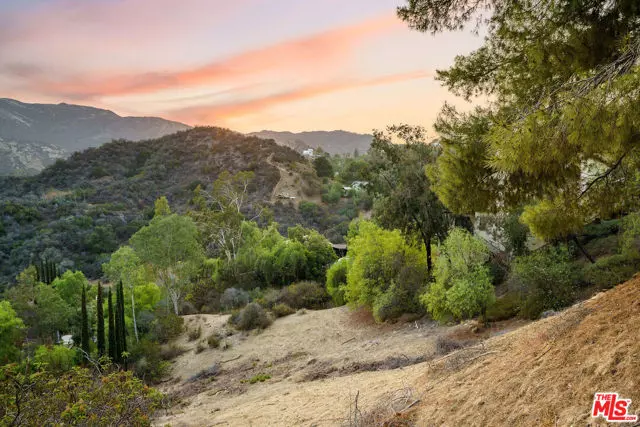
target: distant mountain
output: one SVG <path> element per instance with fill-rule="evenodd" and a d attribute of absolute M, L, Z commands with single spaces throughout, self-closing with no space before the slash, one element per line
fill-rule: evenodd
<path fill-rule="evenodd" d="M 249 136 L 255 136 L 266 139 L 273 139 L 279 144 L 289 147 L 297 151 L 301 151 L 307 148 L 321 148 L 325 151 L 331 154 L 352 154 L 356 148 L 360 154 L 364 153 L 368 151 L 372 142 L 373 136 L 369 134 L 359 134 L 340 130 L 334 131 L 315 131 L 296 133 L 264 130 L 259 132 L 250 133 Z"/>
<path fill-rule="evenodd" d="M 36 174 L 47 166 L 52 164 L 58 159 L 65 159 L 69 154 L 63 149 L 55 145 L 31 142 L 6 141 L 0 138 L 0 175 L 16 175 L 20 176 Z"/>
<path fill-rule="evenodd" d="M 98 146 L 115 139 L 125 139 L 133 141 L 156 138 L 190 128 L 184 124 L 153 117 L 122 117 L 111 111 L 90 107 L 66 104 L 30 104 L 0 97 L 0 137 L 6 143 L 12 143 L 13 159 L 20 157 L 21 161 L 3 161 L 0 173 L 5 174 L 23 173 L 20 165 L 25 164 L 29 173 L 37 172 L 50 163 L 50 150 L 63 149 L 67 155 L 75 151 Z M 16 170 L 8 170 L 10 164 L 16 164 Z"/>

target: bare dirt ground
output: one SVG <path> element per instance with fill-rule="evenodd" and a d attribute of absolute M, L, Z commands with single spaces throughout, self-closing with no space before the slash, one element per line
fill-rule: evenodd
<path fill-rule="evenodd" d="M 187 331 L 202 327 L 201 339 L 189 342 L 186 333 L 175 343 L 190 350 L 175 360 L 172 379 L 163 385 L 163 390 L 178 396 L 176 405 L 157 420 L 157 426 L 169 423 L 174 426 L 199 425 L 339 425 L 349 417 L 349 405 L 359 391 L 359 405 L 372 405 L 392 390 L 410 390 L 415 379 L 423 370 L 421 362 L 432 359 L 436 352 L 436 338 L 444 334 L 458 333 L 458 339 L 476 341 L 497 331 L 486 330 L 484 335 L 471 333 L 469 324 L 447 329 L 429 321 L 404 322 L 393 325 L 376 325 L 369 313 L 342 308 L 303 312 L 279 319 L 269 328 L 259 333 L 236 333 L 223 339 L 223 343 L 231 346 L 227 349 L 208 349 L 196 354 L 197 343 L 206 347 L 205 339 L 212 333 L 231 334 L 225 325 L 228 315 L 201 315 L 185 316 Z M 270 379 L 252 384 L 248 381 L 259 374 L 269 375 Z M 214 375 L 209 376 L 198 373 L 209 369 Z M 504 324 L 501 328 L 513 328 L 515 324 Z"/>
<path fill-rule="evenodd" d="M 468 324 L 446 328 L 427 322 L 375 325 L 366 315 L 343 308 L 297 314 L 279 320 L 259 335 L 236 334 L 228 338 L 233 346 L 227 350 L 208 349 L 198 355 L 191 351 L 178 358 L 174 368 L 175 379 L 163 388 L 180 396 L 173 408 L 156 420 L 156 425 L 188 426 L 192 425 L 285 426 L 381 425 L 398 426 L 533 426 L 605 425 L 604 421 L 589 418 L 594 392 L 613 391 L 632 400 L 631 412 L 640 413 L 640 280 L 637 276 L 631 281 L 576 305 L 552 317 L 528 324 L 510 322 L 476 333 Z M 436 351 L 439 336 L 471 341 L 467 347 L 442 355 Z M 225 316 L 189 316 L 187 322 L 193 325 L 200 321 L 210 331 L 224 328 Z M 215 365 L 216 376 L 189 382 L 189 377 Z M 270 379 L 252 384 L 245 381 L 259 374 L 271 375 Z M 196 346 L 182 338 L 183 345 Z M 358 409 L 353 408 L 358 395 Z"/>

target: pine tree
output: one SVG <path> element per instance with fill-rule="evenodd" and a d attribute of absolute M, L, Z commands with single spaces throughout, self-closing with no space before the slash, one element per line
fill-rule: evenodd
<path fill-rule="evenodd" d="M 111 288 L 109 288 L 108 295 L 108 344 L 109 342 L 108 350 L 108 354 L 112 361 L 117 362 L 117 347 L 115 319 L 112 297 L 112 293 Z"/>
<path fill-rule="evenodd" d="M 86 287 L 84 286 L 82 287 L 81 306 L 81 347 L 86 356 L 89 355 L 90 350 L 89 341 L 89 331 L 87 310 L 86 291 Z"/>
<path fill-rule="evenodd" d="M 105 355 L 105 337 L 104 324 L 103 301 L 103 293 L 102 284 L 98 282 L 97 295 L 97 341 L 98 353 L 100 357 Z"/>

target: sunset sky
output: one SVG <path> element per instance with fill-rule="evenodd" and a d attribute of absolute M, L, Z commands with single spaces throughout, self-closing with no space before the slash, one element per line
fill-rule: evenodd
<path fill-rule="evenodd" d="M 364 133 L 399 122 L 431 126 L 445 99 L 467 110 L 470 104 L 451 95 L 433 79 L 436 69 L 449 67 L 456 55 L 470 52 L 481 44 L 482 38 L 467 31 L 433 36 L 412 31 L 394 15 L 400 0 L 0 0 L 0 97 L 14 98 L 27 102 L 75 103 L 111 109 L 122 115 L 154 115 L 187 123 L 223 126 L 245 132 L 267 129 L 296 131 L 342 129 Z"/>

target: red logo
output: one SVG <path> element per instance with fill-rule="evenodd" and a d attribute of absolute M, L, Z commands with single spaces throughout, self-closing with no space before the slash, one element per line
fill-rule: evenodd
<path fill-rule="evenodd" d="M 617 422 L 619 423 L 634 422 L 638 421 L 638 415 L 629 415 L 629 407 L 631 404 L 631 399 L 623 399 L 619 397 L 618 393 L 610 392 L 603 393 L 595 393 L 591 415 L 594 417 L 602 416 L 608 422 Z"/>

